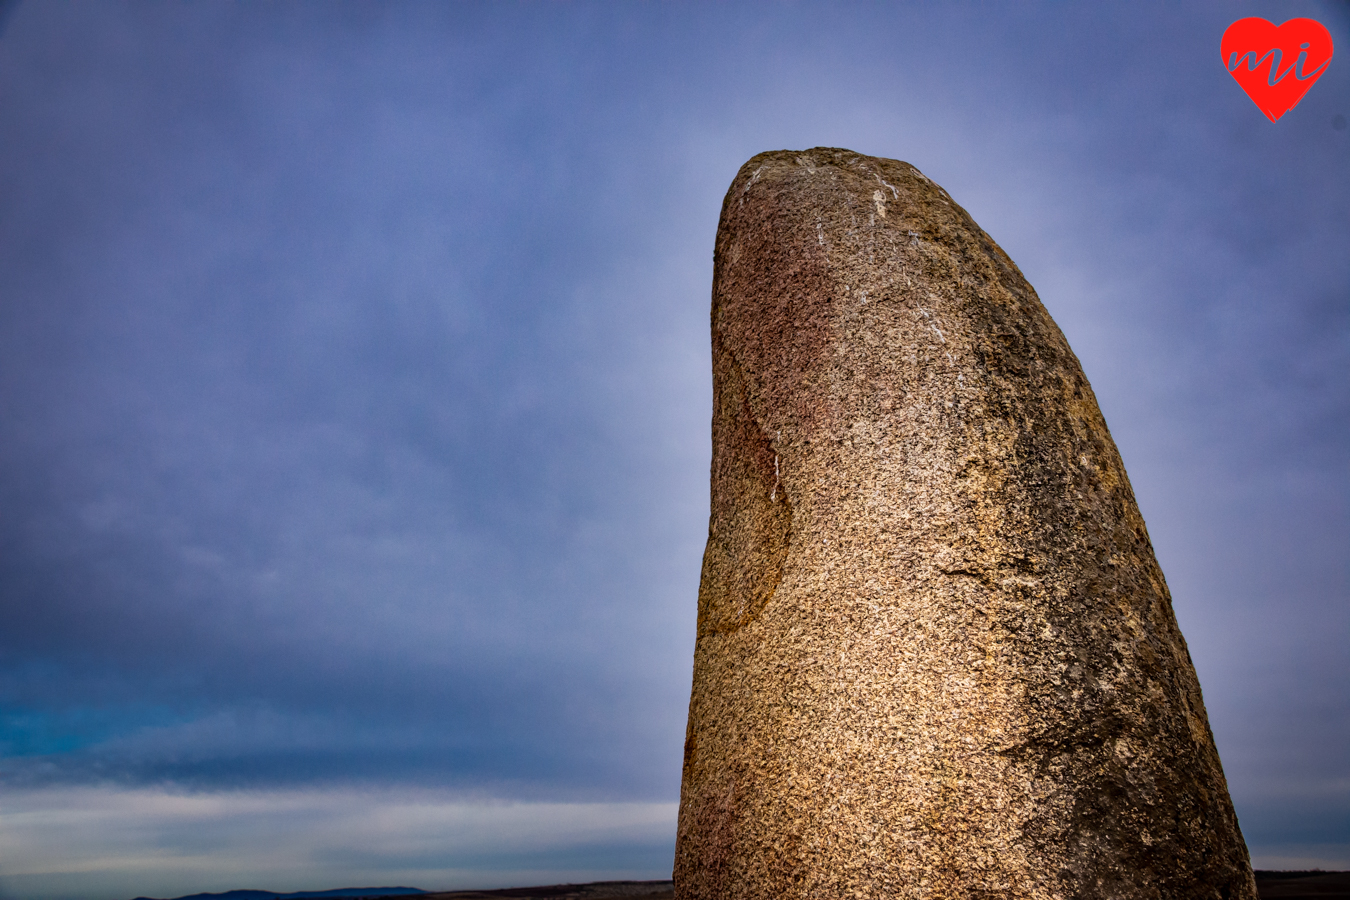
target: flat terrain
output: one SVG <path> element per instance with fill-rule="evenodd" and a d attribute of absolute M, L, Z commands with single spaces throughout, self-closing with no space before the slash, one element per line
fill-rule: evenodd
<path fill-rule="evenodd" d="M 447 892 L 415 895 L 407 900 L 618 900 L 622 898 L 642 898 L 646 900 L 674 900 L 673 884 L 669 881 L 619 881 L 480 891 Z M 1350 900 L 1350 872 L 1282 872 L 1256 871 L 1258 889 L 1262 900 Z"/>
<path fill-rule="evenodd" d="M 1258 890 L 1263 900 L 1343 900 L 1350 900 L 1350 872 L 1275 872 L 1259 871 L 1255 872 Z"/>
<path fill-rule="evenodd" d="M 666 881 L 616 881 L 474 891 L 441 892 L 379 897 L 378 900 L 626 900 L 631 897 L 646 900 L 674 900 L 673 882 Z M 1350 900 L 1350 872 L 1280 872 L 1259 870 L 1255 873 L 1258 890 L 1262 900 Z M 194 895 L 203 898 L 229 895 Z"/>
<path fill-rule="evenodd" d="M 406 900 L 587 900 L 617 900 L 621 898 L 642 898 L 646 900 L 674 900 L 673 883 L 668 881 L 630 881 L 600 882 L 578 885 L 574 884 L 478 891 L 464 891 L 420 894 Z M 396 898 L 382 898 L 382 900 L 396 900 Z"/>

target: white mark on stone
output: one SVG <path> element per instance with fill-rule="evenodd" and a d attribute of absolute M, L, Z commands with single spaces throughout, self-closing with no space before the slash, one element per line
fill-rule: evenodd
<path fill-rule="evenodd" d="M 927 310 L 922 307 L 918 307 L 919 311 L 928 322 L 930 327 L 938 336 L 941 342 L 946 343 L 945 337 L 938 326 L 933 321 Z"/>
<path fill-rule="evenodd" d="M 758 179 L 763 168 L 763 165 L 754 171 L 750 180 L 748 181 L 743 190 L 743 194 L 747 192 L 750 188 Z"/>
<path fill-rule="evenodd" d="M 780 466 L 779 455 L 775 451 L 775 485 L 771 492 L 771 501 L 775 501 L 777 489 L 780 484 Z M 781 429 L 776 431 L 775 443 L 781 442 Z"/>
<path fill-rule="evenodd" d="M 878 173 L 874 172 L 874 175 L 881 184 L 891 190 L 894 199 L 898 200 L 898 192 L 895 187 L 884 180 Z"/>
<path fill-rule="evenodd" d="M 877 213 L 882 219 L 886 218 L 887 214 L 885 204 L 885 199 L 883 193 L 879 190 L 875 190 L 872 197 L 875 204 Z"/>
<path fill-rule="evenodd" d="M 824 247 L 826 244 L 825 240 L 823 236 L 823 231 L 822 224 L 818 221 L 817 225 L 818 239 L 820 246 Z"/>
<path fill-rule="evenodd" d="M 918 245 L 920 236 L 918 232 L 912 231 L 908 231 L 907 233 L 910 238 L 910 245 Z"/>

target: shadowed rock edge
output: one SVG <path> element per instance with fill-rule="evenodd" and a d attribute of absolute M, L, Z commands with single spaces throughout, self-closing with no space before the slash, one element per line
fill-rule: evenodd
<path fill-rule="evenodd" d="M 818 148 L 761 154 L 742 167 L 724 201 L 716 242 L 712 307 L 714 388 L 712 502 L 702 581 L 674 877 L 679 898 L 861 897 L 1256 898 L 1256 892 L 1193 668 L 1122 463 L 1076 357 L 1016 266 L 946 193 L 907 163 Z"/>

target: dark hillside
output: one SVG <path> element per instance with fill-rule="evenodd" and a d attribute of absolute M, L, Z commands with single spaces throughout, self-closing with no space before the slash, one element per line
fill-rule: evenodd
<path fill-rule="evenodd" d="M 673 882 L 667 881 L 621 881 L 558 885 L 494 890 L 435 893 L 417 895 L 417 900 L 586 900 L 618 900 L 622 898 L 643 898 L 647 900 L 674 900 Z"/>

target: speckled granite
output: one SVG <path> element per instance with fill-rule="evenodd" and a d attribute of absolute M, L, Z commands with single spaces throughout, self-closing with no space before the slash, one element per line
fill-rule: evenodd
<path fill-rule="evenodd" d="M 1255 886 L 1190 659 L 1120 458 L 1076 357 L 1017 267 L 944 191 L 906 163 L 819 148 L 761 154 L 741 168 L 724 202 L 716 243 L 712 312 L 714 384 L 712 508 L 702 579 L 674 879 L 679 900 L 894 898 L 1256 898 Z"/>

